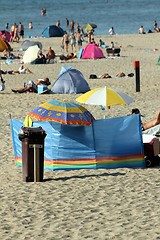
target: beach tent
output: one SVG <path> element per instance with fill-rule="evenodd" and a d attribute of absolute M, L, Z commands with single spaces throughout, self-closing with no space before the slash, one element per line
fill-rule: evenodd
<path fill-rule="evenodd" d="M 74 68 L 69 66 L 64 66 L 66 67 L 62 67 L 59 75 L 57 79 L 53 85 L 51 89 L 52 94 L 53 93 L 60 94 L 73 94 L 84 93 L 90 90 L 90 88 L 82 73 L 78 70 Z"/>
<path fill-rule="evenodd" d="M 42 33 L 42 37 L 48 37 L 46 38 L 51 37 L 62 37 L 64 34 L 64 30 L 60 27 L 55 26 L 57 25 L 52 25 L 47 27 L 46 27 Z"/>
<path fill-rule="evenodd" d="M 81 57 L 83 59 L 91 59 L 104 58 L 104 55 L 102 49 L 95 44 L 93 42 L 92 44 L 88 44 L 87 46 L 83 48 L 83 51 Z"/>
<path fill-rule="evenodd" d="M 9 32 L 5 30 L 1 30 L 0 33 L 0 38 L 2 38 L 2 36 L 5 32 L 6 40 L 7 41 L 9 42 L 11 38 L 11 36 Z"/>
<path fill-rule="evenodd" d="M 55 122 L 33 122 L 33 127 L 37 127 L 41 126 L 45 131 L 47 135 L 45 139 L 44 148 L 44 169 L 53 170 L 67 170 L 90 169 L 96 169 L 101 168 L 105 169 L 120 168 L 145 168 L 144 151 L 142 138 L 141 123 L 139 114 L 134 114 L 133 115 L 114 118 L 94 120 L 90 126 L 77 126 L 65 125 Z M 18 137 L 19 132 L 24 122 L 15 119 L 11 119 L 11 129 L 13 146 L 16 164 L 18 166 L 22 166 L 22 144 Z"/>
<path fill-rule="evenodd" d="M 42 43 L 38 41 L 34 41 L 26 40 L 22 42 L 20 50 L 25 51 L 31 46 L 33 46 L 37 45 L 40 50 L 42 50 Z"/>
<path fill-rule="evenodd" d="M 0 52 L 3 52 L 5 50 L 12 50 L 11 46 L 10 45 L 7 41 L 5 41 L 0 38 Z"/>
<path fill-rule="evenodd" d="M 23 61 L 25 63 L 31 63 L 32 62 L 37 58 L 39 50 L 40 50 L 37 45 L 33 45 L 35 46 L 31 46 L 24 52 Z"/>

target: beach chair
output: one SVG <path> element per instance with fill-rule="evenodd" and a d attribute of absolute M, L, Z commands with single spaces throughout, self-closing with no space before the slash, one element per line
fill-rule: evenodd
<path fill-rule="evenodd" d="M 113 48 L 106 48 L 107 55 L 110 56 L 110 55 L 115 56 L 120 56 L 120 53 L 121 49 L 119 48 L 111 49 Z"/>

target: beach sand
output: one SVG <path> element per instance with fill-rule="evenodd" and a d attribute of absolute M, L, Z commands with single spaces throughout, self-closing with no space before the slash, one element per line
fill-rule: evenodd
<path fill-rule="evenodd" d="M 11 75 L 7 74 L 3 76 L 6 83 L 6 90 L 0 93 L 0 138 L 1 143 L 0 151 L 1 155 L 0 159 L 1 163 L 0 176 L 0 237 L 4 240 L 18 239 L 27 240 L 37 240 L 76 239 L 80 240 L 87 239 L 91 240 L 95 239 L 102 240 L 114 239 L 118 240 L 125 239 L 160 239 L 159 220 L 160 209 L 159 206 L 160 200 L 159 189 L 160 185 L 159 168 L 141 169 L 88 170 L 51 172 L 53 171 L 45 171 L 45 181 L 40 183 L 22 183 L 22 168 L 15 166 L 13 150 L 10 127 L 10 116 L 15 119 L 24 120 L 26 114 L 42 102 L 52 99 L 59 99 L 74 100 L 80 95 L 57 95 L 48 94 L 40 95 L 33 93 L 16 94 L 11 92 L 11 89 L 22 87 L 24 83 L 35 79 L 48 77 L 53 85 L 63 65 L 72 66 L 81 71 L 88 82 L 91 88 L 106 86 L 119 89 L 126 93 L 135 100 L 130 106 L 117 106 L 113 107 L 109 110 L 102 111 L 99 106 L 84 105 L 93 114 L 96 119 L 107 117 L 115 117 L 130 114 L 132 108 L 138 107 L 145 116 L 142 120 L 144 122 L 148 121 L 155 117 L 160 107 L 160 76 L 159 78 L 160 67 L 157 63 L 160 54 L 159 43 L 159 33 L 143 35 L 126 35 L 104 36 L 95 37 L 96 42 L 101 38 L 108 46 L 112 40 L 117 46 L 121 46 L 121 56 L 116 58 L 111 58 L 92 60 L 84 60 L 74 59 L 64 63 L 60 62 L 58 57 L 55 64 L 37 65 L 25 64 L 34 74 L 27 74 Z M 140 61 L 140 77 L 141 81 L 140 92 L 136 92 L 135 77 L 125 78 L 115 78 L 116 72 L 135 73 L 134 64 L 135 60 Z M 58 55 L 63 52 L 60 47 L 61 38 L 54 38 L 46 39 L 40 38 L 36 40 L 42 41 L 44 53 L 50 45 Z M 17 70 L 19 67 L 18 59 L 11 64 L 7 65 L 1 59 L 1 68 L 4 70 Z M 89 79 L 90 74 L 99 75 L 103 73 L 108 73 L 113 77 L 109 79 Z M 15 53 L 17 54 L 22 42 L 12 44 Z"/>

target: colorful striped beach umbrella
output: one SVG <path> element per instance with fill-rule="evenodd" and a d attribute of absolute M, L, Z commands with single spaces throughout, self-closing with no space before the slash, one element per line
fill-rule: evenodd
<path fill-rule="evenodd" d="M 94 105 L 99 105 L 103 106 L 108 107 L 116 105 L 125 105 L 129 104 L 133 102 L 133 100 L 131 97 L 124 93 L 119 90 L 115 90 L 110 88 L 107 88 L 106 86 L 102 88 L 97 88 L 89 91 L 83 94 L 75 100 L 77 101 L 77 102 Z"/>
<path fill-rule="evenodd" d="M 87 109 L 80 105 L 73 102 L 54 100 L 50 100 L 52 101 L 45 102 L 41 104 L 26 115 L 30 117 L 34 120 L 43 121 L 53 121 L 58 122 L 62 124 L 75 125 L 79 125 L 88 126 L 93 122 L 94 118 L 90 112 Z"/>

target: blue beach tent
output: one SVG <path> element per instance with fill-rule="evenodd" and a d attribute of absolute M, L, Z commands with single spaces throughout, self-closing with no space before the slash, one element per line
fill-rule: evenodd
<path fill-rule="evenodd" d="M 57 79 L 53 85 L 51 89 L 51 92 L 57 94 L 74 94 L 85 93 L 90 90 L 90 88 L 82 73 L 78 70 L 70 66 L 63 66 Z"/>
<path fill-rule="evenodd" d="M 42 33 L 42 37 L 47 37 L 45 38 L 52 37 L 62 37 L 64 34 L 64 30 L 60 27 L 55 26 L 57 25 L 52 25 L 47 27 L 46 27 Z"/>

